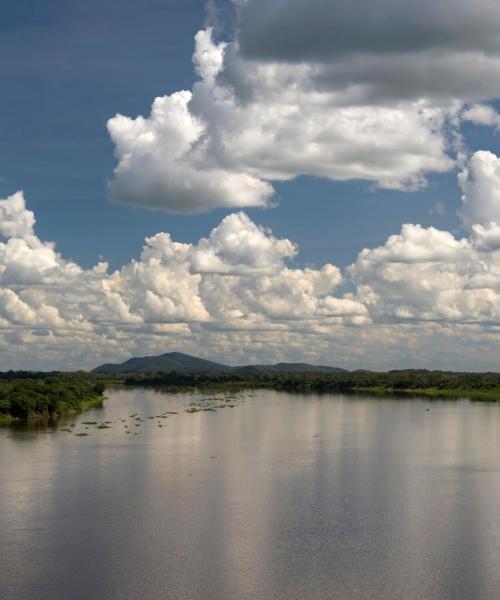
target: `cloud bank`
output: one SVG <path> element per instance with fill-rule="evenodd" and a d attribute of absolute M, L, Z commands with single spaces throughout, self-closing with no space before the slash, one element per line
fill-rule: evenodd
<path fill-rule="evenodd" d="M 194 244 L 174 242 L 168 233 L 160 233 L 146 239 L 140 256 L 113 273 L 108 273 L 108 264 L 100 263 L 88 271 L 57 253 L 53 243 L 43 242 L 34 234 L 35 215 L 26 209 L 23 194 L 19 192 L 0 201 L 0 214 L 5 215 L 0 230 L 5 241 L 0 243 L 0 353 L 4 365 L 19 366 L 24 360 L 39 365 L 89 367 L 101 357 L 125 355 L 144 344 L 160 349 L 168 346 L 183 347 L 199 344 L 200 340 L 217 347 L 219 354 L 227 350 L 243 356 L 258 332 L 268 335 L 297 332 L 316 323 L 356 326 L 368 320 L 366 308 L 348 294 L 336 293 L 343 279 L 338 268 L 328 263 L 320 269 L 297 269 L 285 264 L 297 254 L 296 246 L 288 240 L 275 238 L 269 230 L 259 227 L 243 213 L 230 214 L 205 238 Z M 223 344 L 225 338 L 235 341 Z"/>
<path fill-rule="evenodd" d="M 359 54 L 382 55 L 432 50 L 441 53 L 473 51 L 487 53 L 499 51 L 500 8 L 495 0 L 478 0 L 472 4 L 467 0 L 421 0 L 416 3 L 403 3 L 397 0 L 379 0 L 375 8 L 371 0 L 359 0 L 355 3 L 344 0 L 235 0 L 239 8 L 239 38 L 243 53 L 253 58 L 299 62 L 304 60 L 329 61 L 345 55 Z"/>
<path fill-rule="evenodd" d="M 41 241 L 35 233 L 35 216 L 26 207 L 21 191 L 0 201 L 0 301 L 0 357 L 4 368 L 89 368 L 100 362 L 176 349 L 239 363 L 290 359 L 334 363 L 349 367 L 437 366 L 470 369 L 494 368 L 494 354 L 483 352 L 485 345 L 495 344 L 500 324 L 500 224 L 497 201 L 499 157 L 487 152 L 476 152 L 458 177 L 463 193 L 463 219 L 468 232 L 462 237 L 431 227 L 407 224 L 380 247 L 363 249 L 355 262 L 343 274 L 333 263 L 316 268 L 298 268 L 293 265 L 299 249 L 291 240 L 276 238 L 270 230 L 258 226 L 243 212 L 230 213 L 204 238 L 193 244 L 176 242 L 165 232 L 147 238 L 137 259 L 110 273 L 106 262 L 87 270 L 58 254 L 53 243 Z"/>

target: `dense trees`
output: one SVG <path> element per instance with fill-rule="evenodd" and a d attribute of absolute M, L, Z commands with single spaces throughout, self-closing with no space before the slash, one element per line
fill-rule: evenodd
<path fill-rule="evenodd" d="M 165 386 L 242 385 L 265 387 L 294 391 L 339 392 L 367 391 L 376 392 L 420 392 L 435 395 L 458 395 L 462 392 L 473 397 L 487 397 L 500 400 L 500 373 L 468 373 L 422 370 L 397 370 L 386 372 L 361 371 L 326 373 L 309 372 L 291 373 L 264 372 L 251 374 L 223 373 L 186 374 L 179 373 L 129 374 L 123 381 L 127 385 Z"/>
<path fill-rule="evenodd" d="M 274 372 L 242 373 L 221 372 L 217 373 L 136 373 L 106 375 L 91 373 L 48 373 L 12 372 L 0 373 L 0 422 L 11 417 L 21 419 L 40 416 L 48 417 L 71 412 L 79 412 L 102 402 L 105 385 L 113 382 L 129 386 L 180 387 L 230 386 L 261 387 L 292 391 L 333 392 L 423 393 L 428 395 L 457 397 L 461 396 L 500 401 L 500 373 L 466 373 L 420 370 L 400 370 L 385 372 L 357 371 L 332 373 L 302 372 L 278 373 Z"/>
<path fill-rule="evenodd" d="M 0 416 L 7 415 L 16 418 L 25 418 L 37 416 L 51 416 L 71 412 L 79 412 L 91 404 L 98 405 L 102 400 L 102 395 L 104 391 L 104 383 L 82 373 L 44 373 L 10 372 L 0 374 Z"/>

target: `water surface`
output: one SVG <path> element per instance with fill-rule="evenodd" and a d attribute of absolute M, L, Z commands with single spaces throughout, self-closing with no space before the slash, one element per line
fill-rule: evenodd
<path fill-rule="evenodd" d="M 382 399 L 334 395 L 295 395 L 266 391 L 251 392 L 227 403 L 235 407 L 190 414 L 185 412 L 200 396 L 164 394 L 148 390 L 111 390 L 105 407 L 36 431 L 0 429 L 0 598 L 8 600 L 369 600 L 479 600 L 497 597 L 500 584 L 500 405 L 470 402 Z M 109 422 L 109 430 L 81 424 L 85 421 Z"/>

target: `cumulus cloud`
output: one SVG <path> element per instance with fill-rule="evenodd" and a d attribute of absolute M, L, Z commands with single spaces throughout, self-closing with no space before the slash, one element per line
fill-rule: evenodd
<path fill-rule="evenodd" d="M 498 226 L 474 226 L 471 238 L 456 239 L 450 232 L 408 224 L 403 226 L 401 234 L 390 236 L 382 247 L 363 250 L 349 270 L 350 275 L 357 286 L 357 298 L 366 305 L 372 318 L 378 322 L 413 322 L 417 321 L 446 322 L 457 324 L 479 324 L 490 327 L 500 327 L 500 231 Z"/>
<path fill-rule="evenodd" d="M 265 205 L 272 192 L 272 186 L 245 172 L 230 171 L 212 162 L 204 136 L 206 129 L 204 123 L 189 111 L 188 105 L 192 98 L 192 93 L 184 91 L 155 99 L 149 119 L 138 117 L 134 119 L 119 115 L 108 121 L 108 130 L 115 145 L 115 153 L 119 162 L 109 186 L 111 198 L 121 202 L 168 209 L 172 212 L 196 212 L 222 206 L 232 207 Z M 204 65 L 208 72 L 210 65 Z"/>
<path fill-rule="evenodd" d="M 175 242 L 167 232 L 147 237 L 138 258 L 109 274 L 106 262 L 87 270 L 59 255 L 53 243 L 41 241 L 34 231 L 35 217 L 26 207 L 21 193 L 0 201 L 5 242 L 0 242 L 0 357 L 5 368 L 82 368 L 139 354 L 153 354 L 175 349 L 234 363 L 298 360 L 372 368 L 433 365 L 445 368 L 494 368 L 493 354 L 481 352 L 485 344 L 496 344 L 500 323 L 500 226 L 492 221 L 472 224 L 468 237 L 457 237 L 449 232 L 408 224 L 379 247 L 363 250 L 344 275 L 332 263 L 316 268 L 299 268 L 293 265 L 298 249 L 290 240 L 276 238 L 270 230 L 258 226 L 242 212 L 229 215 L 205 237 L 194 244 Z M 471 164 L 468 173 L 481 173 Z"/>
<path fill-rule="evenodd" d="M 118 163 L 109 186 L 111 197 L 116 201 L 185 213 L 205 211 L 218 207 L 266 206 L 273 200 L 273 183 L 305 175 L 337 180 L 362 179 L 381 187 L 413 190 L 425 185 L 427 174 L 446 172 L 461 164 L 460 123 L 465 121 L 499 128 L 499 116 L 486 102 L 500 96 L 500 11 L 496 0 L 426 0 L 409 4 L 391 0 L 380 0 L 375 11 L 370 0 L 354 3 L 343 0 L 235 0 L 237 23 L 231 41 L 215 41 L 210 26 L 196 34 L 193 61 L 198 79 L 190 91 L 181 91 L 154 99 L 150 115 L 133 118 L 117 114 L 107 122 Z"/>
<path fill-rule="evenodd" d="M 35 218 L 34 213 L 26 208 L 23 192 L 18 192 L 13 195 L 0 201 L 0 234 L 7 239 L 5 243 L 0 242 L 0 285 L 51 284 L 63 277 L 68 279 L 82 271 L 75 263 L 63 260 L 59 254 L 55 251 L 54 244 L 41 242 L 34 233 Z"/>
<path fill-rule="evenodd" d="M 242 212 L 225 217 L 219 226 L 214 229 L 208 239 L 203 238 L 193 250 L 191 257 L 191 267 L 194 272 L 201 273 L 220 273 L 243 274 L 273 273 L 283 269 L 283 259 L 292 258 L 297 254 L 297 247 L 287 239 L 276 239 L 270 231 L 258 226 L 250 220 L 246 214 Z"/>
<path fill-rule="evenodd" d="M 462 119 L 473 123 L 477 125 L 491 126 L 497 129 L 500 128 L 500 116 L 494 108 L 488 105 L 480 104 L 475 104 L 467 109 L 462 113 Z"/>
<path fill-rule="evenodd" d="M 0 235 L 6 238 L 26 238 L 33 235 L 33 229 L 35 222 L 34 213 L 26 209 L 23 193 L 19 191 L 9 197 L 0 201 Z"/>
<path fill-rule="evenodd" d="M 366 307 L 350 295 L 337 293 L 343 279 L 338 267 L 328 264 L 319 269 L 292 268 L 285 263 L 295 257 L 298 249 L 290 240 L 275 238 L 270 230 L 257 226 L 243 212 L 229 215 L 205 238 L 194 244 L 174 242 L 168 233 L 159 233 L 146 239 L 140 257 L 109 274 L 107 263 L 100 263 L 91 269 L 84 269 L 56 252 L 54 244 L 41 241 L 34 232 L 35 217 L 26 208 L 23 195 L 19 193 L 0 201 L 0 209 L 5 216 L 1 226 L 7 241 L 0 243 L 0 356 L 19 362 L 21 352 L 29 353 L 30 346 L 47 349 L 43 355 L 47 361 L 58 359 L 52 366 L 90 366 L 88 360 L 97 361 L 137 350 L 139 344 L 155 344 L 160 351 L 168 344 L 183 348 L 202 339 L 208 344 L 221 335 L 235 340 L 242 332 L 299 336 L 304 327 L 317 323 L 332 327 L 360 325 L 369 321 Z M 89 347 L 95 347 L 95 355 L 85 358 Z M 74 364 L 75 356 L 87 363 Z"/>
<path fill-rule="evenodd" d="M 500 249 L 500 225 L 491 222 L 487 227 L 480 224 L 472 225 L 472 238 L 476 247 L 480 250 L 485 251 L 491 251 Z"/>
<path fill-rule="evenodd" d="M 460 213 L 464 223 L 468 227 L 477 224 L 488 226 L 492 223 L 500 223 L 500 158 L 488 151 L 477 151 L 471 158 L 468 165 L 459 175 L 459 183 L 463 193 Z"/>
<path fill-rule="evenodd" d="M 455 122 L 467 95 L 456 89 L 441 93 L 438 101 L 424 85 L 430 68 L 426 56 L 421 57 L 415 71 L 408 77 L 409 65 L 397 55 L 383 65 L 372 65 L 370 57 L 347 66 L 342 61 L 326 64 L 304 61 L 286 64 L 270 60 L 254 60 L 242 54 L 238 35 L 231 43 L 213 41 L 212 29 L 208 28 L 196 34 L 193 60 L 199 79 L 190 91 L 181 91 L 155 99 L 149 116 L 128 117 L 118 114 L 107 122 L 118 163 L 109 187 L 111 197 L 116 201 L 162 209 L 172 212 L 198 212 L 219 207 L 265 206 L 273 197 L 272 183 L 306 175 L 338 180 L 363 179 L 385 188 L 414 189 L 425 185 L 426 173 L 449 171 L 455 164 L 454 137 L 448 133 L 450 125 Z M 403 86 L 402 77 L 418 83 L 419 93 L 405 93 L 387 99 L 387 90 Z M 438 84 L 448 77 L 449 64 L 439 67 L 434 79 Z M 475 95 L 490 97 L 490 91 L 479 92 L 478 81 L 468 83 Z M 473 60 L 466 71 L 477 75 L 481 69 Z M 497 81 L 480 76 L 481 81 Z"/>

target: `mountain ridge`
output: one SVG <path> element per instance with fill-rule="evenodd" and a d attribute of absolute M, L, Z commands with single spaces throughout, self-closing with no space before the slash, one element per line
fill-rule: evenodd
<path fill-rule="evenodd" d="M 121 363 L 105 363 L 92 370 L 96 373 L 144 373 L 157 372 L 202 373 L 226 372 L 247 374 L 273 372 L 345 372 L 346 370 L 339 367 L 320 365 L 314 365 L 306 363 L 290 363 L 282 362 L 270 365 L 262 364 L 237 366 L 235 367 L 178 352 L 168 352 L 157 356 L 132 357 Z"/>

